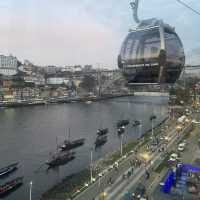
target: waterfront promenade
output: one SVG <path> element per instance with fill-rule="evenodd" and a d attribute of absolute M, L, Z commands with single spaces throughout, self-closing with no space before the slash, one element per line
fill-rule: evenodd
<path fill-rule="evenodd" d="M 40 105 L 59 104 L 79 102 L 93 102 L 100 101 L 104 100 L 117 98 L 124 97 L 134 96 L 134 93 L 129 93 L 131 94 L 112 94 L 104 96 L 97 96 L 79 97 L 62 97 L 43 99 L 33 99 L 27 100 L 9 101 L 4 101 L 0 102 L 0 108 L 8 108 L 23 107 L 36 106 Z"/>
<path fill-rule="evenodd" d="M 104 175 L 105 176 L 101 177 L 87 189 L 73 199 L 78 200 L 82 200 L 86 199 L 91 200 L 95 199 L 98 200 L 99 198 L 100 193 L 105 192 L 106 192 L 107 196 L 107 199 L 114 200 L 118 200 L 122 199 L 123 195 L 139 181 L 142 176 L 144 176 L 145 172 L 151 168 L 157 160 L 159 160 L 163 153 L 163 152 L 156 151 L 151 155 L 149 155 L 149 157 L 148 164 L 144 164 L 138 168 L 134 168 L 134 171 L 132 176 L 127 179 L 123 179 L 123 174 L 126 174 L 131 170 L 132 166 L 130 166 L 130 161 L 134 159 L 135 159 L 136 155 L 134 153 L 126 158 L 125 157 L 121 163 L 119 163 L 119 165 L 118 170 L 112 169 L 111 171 L 107 171 Z M 166 151 L 170 150 L 175 143 L 181 139 L 181 138 L 176 132 L 175 126 L 173 126 L 169 132 L 168 135 L 171 139 L 169 143 L 168 143 L 166 147 Z M 182 133 L 186 132 L 191 125 L 192 124 L 188 124 L 184 129 Z M 111 177 L 114 183 L 110 185 L 109 181 Z M 182 136 L 184 135 L 183 133 Z"/>

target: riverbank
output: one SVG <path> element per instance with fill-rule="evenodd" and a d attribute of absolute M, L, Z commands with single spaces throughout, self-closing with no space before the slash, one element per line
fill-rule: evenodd
<path fill-rule="evenodd" d="M 54 187 L 50 189 L 42 195 L 41 200 L 63 200 L 69 198 L 70 198 L 71 194 L 72 193 L 77 191 L 78 187 L 78 185 L 82 185 L 86 182 L 88 181 L 90 175 L 90 171 L 89 169 L 85 169 L 80 172 L 76 174 L 71 174 L 73 175 L 68 176 L 62 180 L 59 184 L 55 185 Z"/>
<path fill-rule="evenodd" d="M 63 200 L 63 194 L 66 199 L 74 197 L 73 198 L 82 191 L 86 189 L 91 183 L 90 182 L 90 177 L 89 168 L 88 168 L 77 174 L 72 176 L 73 177 L 67 177 L 58 184 L 46 192 L 42 195 L 41 200 Z M 98 179 L 98 174 L 103 171 L 107 169 L 109 166 L 113 165 L 116 161 L 119 162 L 123 161 L 120 157 L 120 151 L 118 150 L 116 151 L 106 155 L 105 157 L 99 160 L 95 163 L 93 165 L 93 177 L 97 177 L 95 178 Z M 144 134 L 143 135 L 143 139 L 135 140 L 133 140 L 123 146 L 123 154 L 124 156 L 128 156 L 135 150 L 141 147 L 142 146 L 144 146 L 151 136 L 151 130 L 149 130 Z M 171 122 L 166 116 L 166 118 L 155 127 L 154 126 L 154 131 L 155 135 L 157 135 L 162 132 L 161 130 L 162 126 L 166 126 L 171 124 L 174 122 Z M 71 182 L 73 183 L 70 188 L 69 186 Z"/>
<path fill-rule="evenodd" d="M 81 102 L 87 102 L 85 103 L 92 102 L 102 101 L 104 100 L 117 98 L 124 97 L 134 96 L 134 94 L 119 94 L 115 95 L 106 95 L 98 97 L 97 96 L 85 97 L 66 97 L 50 98 L 46 100 L 42 99 L 34 100 L 36 99 L 28 100 L 10 101 L 4 102 L 6 101 L 0 102 L 0 108 L 8 108 L 25 107 L 43 105 L 59 104 Z"/>
<path fill-rule="evenodd" d="M 167 92 L 134 92 L 134 95 L 137 96 L 156 96 L 154 97 L 159 96 L 168 97 L 169 99 L 169 93 Z"/>

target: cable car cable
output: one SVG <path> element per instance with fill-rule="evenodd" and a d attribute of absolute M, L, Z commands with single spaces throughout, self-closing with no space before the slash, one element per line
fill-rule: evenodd
<path fill-rule="evenodd" d="M 176 0 L 176 1 L 189 9 L 195 13 L 199 15 L 200 15 L 200 12 L 196 10 L 184 2 L 180 0 Z"/>

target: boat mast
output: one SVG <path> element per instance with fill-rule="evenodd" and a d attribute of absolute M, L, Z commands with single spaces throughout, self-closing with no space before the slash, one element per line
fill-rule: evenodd
<path fill-rule="evenodd" d="M 56 151 L 58 154 L 58 148 L 59 150 L 58 143 L 58 137 L 56 135 Z"/>
<path fill-rule="evenodd" d="M 136 23 L 140 23 L 140 21 L 138 17 L 138 8 L 139 0 L 133 0 L 130 4 L 133 11 L 133 18 Z"/>
<path fill-rule="evenodd" d="M 70 127 L 68 130 L 68 141 L 70 141 Z"/>

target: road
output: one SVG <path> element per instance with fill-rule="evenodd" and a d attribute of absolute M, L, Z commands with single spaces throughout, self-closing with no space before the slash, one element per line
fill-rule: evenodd
<path fill-rule="evenodd" d="M 152 154 L 150 160 L 149 165 L 148 163 L 145 167 L 144 165 L 139 168 L 137 168 L 134 172 L 133 176 L 128 179 L 130 180 L 126 180 L 122 182 L 116 187 L 114 187 L 112 191 L 108 191 L 108 199 L 113 200 L 120 200 L 128 190 L 129 190 L 139 181 L 141 177 L 145 175 L 145 171 L 147 170 L 162 156 L 163 152 L 158 152 L 158 150 Z M 178 136 L 175 134 L 175 130 L 173 133 L 174 135 L 172 139 L 171 140 L 168 144 L 167 148 L 165 149 L 169 149 L 171 146 L 176 140 Z"/>
<path fill-rule="evenodd" d="M 162 156 L 163 152 L 159 152 L 158 149 L 156 152 L 152 154 L 148 165 L 144 166 L 141 167 L 135 170 L 134 175 L 127 180 L 120 183 L 117 187 L 113 187 L 113 190 L 109 191 L 105 191 L 108 192 L 108 198 L 106 199 L 113 200 L 121 200 L 125 193 L 131 189 L 141 178 L 141 177 L 145 175 L 146 170 L 149 170 L 156 161 Z M 166 150 L 170 150 L 175 143 L 176 142 L 182 139 L 180 138 L 183 138 L 177 135 L 175 130 L 173 130 L 170 135 L 172 136 L 172 138 L 166 147 Z M 183 131 L 187 129 L 188 126 L 183 130 Z"/>
<path fill-rule="evenodd" d="M 131 155 L 133 156 L 129 156 L 126 160 L 125 158 L 121 164 L 120 163 L 118 169 L 113 169 L 106 173 L 107 174 L 101 177 L 87 189 L 81 193 L 76 197 L 73 199 L 78 200 L 92 200 L 96 198 L 100 193 L 100 192 L 104 191 L 104 187 L 105 189 L 108 185 L 108 183 L 111 177 L 113 182 L 114 181 L 116 183 L 118 182 L 118 178 L 121 177 L 121 174 L 125 173 L 130 166 L 130 162 L 135 156 L 136 155 Z"/>
<path fill-rule="evenodd" d="M 118 170 L 114 169 L 111 170 L 106 173 L 84 191 L 82 192 L 73 199 L 78 200 L 90 200 L 99 199 L 99 194 L 104 191 L 108 194 L 108 199 L 113 200 L 121 199 L 124 193 L 125 193 L 145 174 L 145 170 L 151 167 L 151 165 L 159 159 L 162 154 L 161 152 L 156 151 L 150 156 L 150 160 L 149 164 L 144 167 L 144 164 L 143 166 L 139 168 L 135 168 L 134 173 L 134 175 L 133 175 L 128 179 L 123 180 L 122 177 L 123 174 L 128 172 L 129 169 L 130 171 L 130 161 L 134 159 L 135 158 L 135 154 L 134 153 L 122 161 L 119 165 Z M 176 140 L 177 140 L 178 136 L 176 133 L 175 127 L 174 129 L 170 131 L 169 135 L 172 137 L 170 141 L 167 146 L 167 150 L 168 148 L 169 150 Z M 114 183 L 111 185 L 108 184 L 110 177 Z"/>

